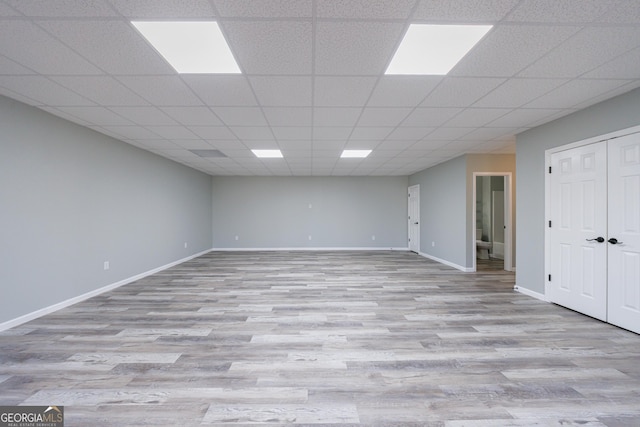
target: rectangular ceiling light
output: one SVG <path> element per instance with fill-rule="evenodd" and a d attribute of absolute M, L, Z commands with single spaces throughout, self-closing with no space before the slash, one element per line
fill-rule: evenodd
<path fill-rule="evenodd" d="M 482 38 L 493 27 L 489 25 L 441 25 L 411 24 L 386 71 L 386 75 L 446 75 Z"/>
<path fill-rule="evenodd" d="M 241 72 L 235 59 L 216 21 L 199 22 L 151 21 L 133 21 L 133 25 L 165 59 L 179 73 L 204 74 L 223 73 L 236 74 Z"/>
<path fill-rule="evenodd" d="M 255 150 L 250 150 L 259 158 L 283 158 L 283 155 L 280 150 L 261 150 L 253 149 Z"/>
<path fill-rule="evenodd" d="M 344 150 L 341 155 L 341 158 L 365 158 L 373 151 L 371 150 Z"/>

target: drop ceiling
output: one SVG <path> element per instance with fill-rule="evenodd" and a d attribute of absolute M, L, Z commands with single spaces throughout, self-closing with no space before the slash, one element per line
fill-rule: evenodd
<path fill-rule="evenodd" d="M 0 0 L 0 93 L 86 127 L 212 175 L 300 176 L 409 175 L 465 153 L 514 153 L 515 134 L 640 87 L 640 0 L 195 0 Z M 131 25 L 132 20 L 217 20 L 243 74 L 200 75 L 176 73 Z M 383 74 L 410 23 L 453 24 L 492 24 L 490 32 L 445 76 L 392 76 Z M 257 159 L 251 149 L 281 149 L 284 159 Z M 340 159 L 343 149 L 373 149 L 366 159 Z M 217 149 L 216 157 L 200 155 Z"/>

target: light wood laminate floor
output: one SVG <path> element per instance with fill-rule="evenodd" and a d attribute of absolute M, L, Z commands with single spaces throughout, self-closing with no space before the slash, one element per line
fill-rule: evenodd
<path fill-rule="evenodd" d="M 640 426 L 640 336 L 513 291 L 514 275 L 500 270 L 466 274 L 408 252 L 372 251 L 362 252 L 214 252 L 0 334 L 0 405 L 65 405 L 66 426 L 323 425 L 346 426 Z"/>

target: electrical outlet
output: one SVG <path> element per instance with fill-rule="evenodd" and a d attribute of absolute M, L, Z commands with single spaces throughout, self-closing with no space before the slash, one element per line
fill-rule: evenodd
<path fill-rule="evenodd" d="M 103 264 L 103 267 L 105 271 L 110 269 L 110 263 L 109 261 L 105 261 Z"/>

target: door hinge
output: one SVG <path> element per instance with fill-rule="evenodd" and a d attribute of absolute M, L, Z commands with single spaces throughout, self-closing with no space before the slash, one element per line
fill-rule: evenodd
<path fill-rule="evenodd" d="M 551 274 L 549 274 L 548 277 L 548 281 L 551 282 Z"/>
<path fill-rule="evenodd" d="M 553 173 L 552 172 L 552 168 L 553 167 L 549 166 L 548 171 L 549 174 Z"/>
<path fill-rule="evenodd" d="M 551 228 L 552 226 L 552 222 L 550 219 L 548 222 L 548 227 Z"/>

